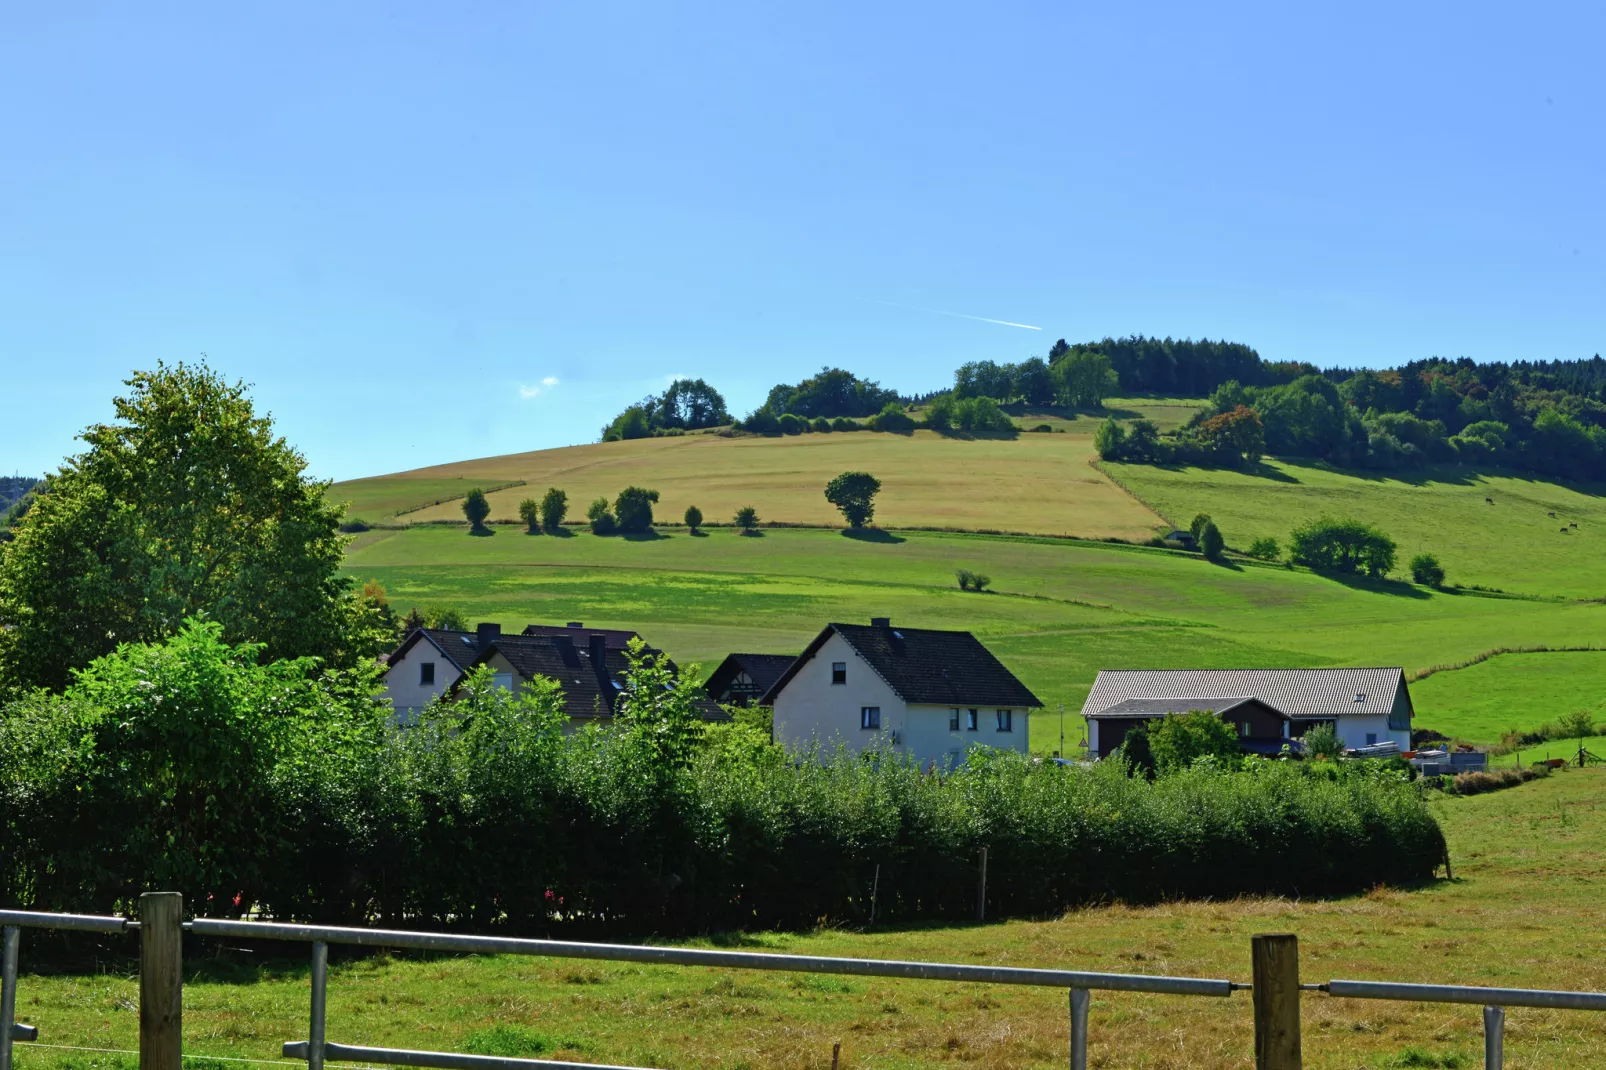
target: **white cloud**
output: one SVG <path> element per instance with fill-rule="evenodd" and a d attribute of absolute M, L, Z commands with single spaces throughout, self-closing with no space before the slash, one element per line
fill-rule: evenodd
<path fill-rule="evenodd" d="M 520 397 L 527 400 L 537 397 L 545 391 L 558 385 L 560 381 L 556 376 L 547 376 L 542 379 L 539 384 L 520 384 L 518 389 Z"/>
<path fill-rule="evenodd" d="M 559 384 L 559 379 L 554 376 L 548 376 L 542 379 L 542 385 L 549 387 L 553 387 Z"/>

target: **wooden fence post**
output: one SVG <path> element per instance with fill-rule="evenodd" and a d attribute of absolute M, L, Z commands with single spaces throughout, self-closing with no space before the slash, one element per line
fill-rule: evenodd
<path fill-rule="evenodd" d="M 1300 1028 L 1300 998 L 1297 937 L 1292 934 L 1259 934 L 1252 937 L 1252 972 L 1256 1070 L 1302 1070 Z"/>
<path fill-rule="evenodd" d="M 181 1070 L 182 1038 L 182 922 L 183 902 L 181 893 L 158 892 L 141 894 L 139 910 L 140 930 L 140 1070 Z"/>

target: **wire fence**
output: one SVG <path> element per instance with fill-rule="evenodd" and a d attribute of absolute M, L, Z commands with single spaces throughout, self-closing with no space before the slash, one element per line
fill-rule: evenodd
<path fill-rule="evenodd" d="M 202 918 L 182 921 L 182 898 L 176 893 L 149 893 L 141 897 L 139 918 L 0 910 L 3 962 L 0 971 L 0 1070 L 11 1070 L 14 1042 L 55 1049 L 139 1056 L 141 1070 L 181 1070 L 184 1059 L 294 1066 L 324 1070 L 326 1062 L 464 1070 L 651 1070 L 646 1068 L 354 1045 L 327 1038 L 328 948 L 332 945 L 468 954 L 497 954 L 734 969 L 1058 988 L 1067 992 L 1068 1065 L 1074 1070 L 1087 1067 L 1088 1013 L 1092 991 L 1149 993 L 1190 997 L 1229 998 L 1239 992 L 1251 993 L 1257 1070 L 1301 1070 L 1300 1000 L 1306 992 L 1351 999 L 1482 1005 L 1486 1069 L 1497 1070 L 1503 1065 L 1505 1010 L 1510 1007 L 1606 1011 L 1606 993 L 1333 979 L 1319 984 L 1300 982 L 1297 938 L 1290 934 L 1260 934 L 1251 939 L 1251 981 L 1223 979 L 781 954 L 643 945 L 604 944 L 445 933 Z M 187 1054 L 182 1049 L 182 936 L 186 931 L 195 936 L 309 944 L 311 971 L 307 1038 L 283 1042 L 281 1060 Z M 20 936 L 23 928 L 106 933 L 138 932 L 141 941 L 139 1051 L 41 1043 L 36 1028 L 15 1022 Z"/>

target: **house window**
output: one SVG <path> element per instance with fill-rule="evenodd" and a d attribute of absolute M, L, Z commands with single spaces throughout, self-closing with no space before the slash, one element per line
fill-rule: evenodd
<path fill-rule="evenodd" d="M 495 673 L 493 676 L 493 686 L 505 690 L 512 690 L 513 682 L 512 673 Z"/>
<path fill-rule="evenodd" d="M 1012 732 L 1012 710 L 1006 709 L 1000 709 L 996 711 L 996 726 L 998 732 Z"/>
<path fill-rule="evenodd" d="M 879 730 L 881 726 L 881 712 L 879 707 L 861 707 L 861 730 Z"/>
<path fill-rule="evenodd" d="M 832 663 L 832 685 L 842 685 L 846 683 L 846 663 L 841 662 Z"/>
<path fill-rule="evenodd" d="M 1239 733 L 1241 738 L 1248 738 L 1251 734 L 1251 726 L 1249 722 L 1239 722 Z"/>
<path fill-rule="evenodd" d="M 966 728 L 969 732 L 978 730 L 978 710 L 973 708 L 966 711 Z"/>
<path fill-rule="evenodd" d="M 435 681 L 435 663 L 431 662 L 424 662 L 420 664 L 420 674 L 419 681 L 420 685 L 433 685 Z"/>
<path fill-rule="evenodd" d="M 1286 721 L 1282 723 L 1282 736 L 1285 740 L 1290 738 L 1291 732 L 1291 728 L 1290 723 Z"/>
<path fill-rule="evenodd" d="M 950 710 L 949 725 L 950 732 L 958 732 L 960 725 L 960 711 L 957 707 Z"/>
<path fill-rule="evenodd" d="M 1378 737 L 1376 733 L 1367 733 L 1365 738 L 1367 746 L 1375 745 L 1378 741 Z"/>

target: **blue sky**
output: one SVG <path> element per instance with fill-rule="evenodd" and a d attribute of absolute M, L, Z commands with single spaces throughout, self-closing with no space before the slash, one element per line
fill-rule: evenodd
<path fill-rule="evenodd" d="M 200 356 L 245 381 L 320 475 L 339 478 L 590 440 L 613 413 L 677 375 L 704 376 L 745 412 L 774 384 L 834 363 L 907 391 L 940 388 L 961 361 L 1042 355 L 1053 341 L 1135 333 L 1240 339 L 1271 358 L 1377 366 L 1430 355 L 1565 359 L 1606 351 L 1606 69 L 1598 55 L 1606 24 L 1600 5 L 798 4 L 283 3 L 271 4 L 35 4 L 10 10 L 0 44 L 0 342 L 0 468 L 28 474 L 54 467 L 134 368 Z M 1037 332 L 938 312 L 1035 324 Z"/>

